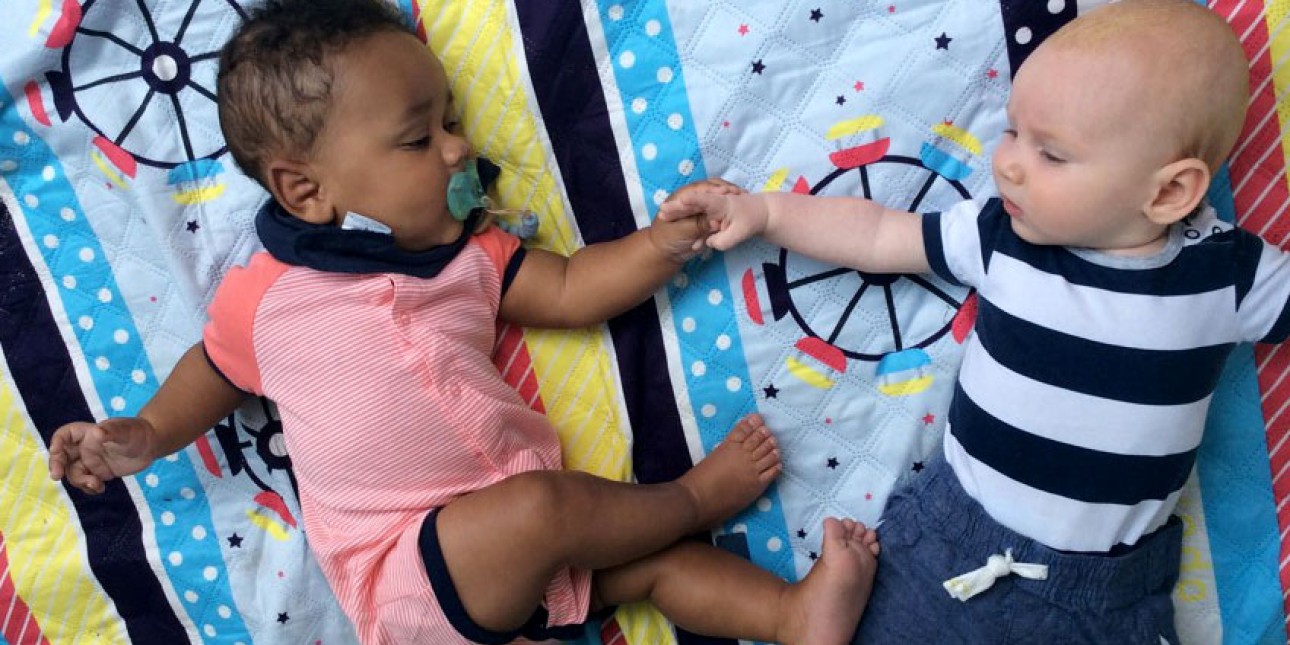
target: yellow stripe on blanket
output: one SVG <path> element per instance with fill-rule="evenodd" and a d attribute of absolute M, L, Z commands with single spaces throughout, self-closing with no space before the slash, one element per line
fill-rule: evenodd
<path fill-rule="evenodd" d="M 9 375 L 0 364 L 0 509 L 0 531 L 4 534 L 10 568 L 8 573 L 19 595 L 27 605 L 45 637 L 52 643 L 121 643 L 129 641 L 122 621 L 89 571 L 78 521 L 60 484 L 49 480 L 46 451 L 20 401 L 16 400 Z"/>
<path fill-rule="evenodd" d="M 1290 102 L 1283 98 L 1290 89 L 1290 65 L 1286 65 L 1286 58 L 1290 53 L 1290 28 L 1287 28 L 1287 21 L 1290 17 L 1290 3 L 1285 0 L 1277 0 L 1265 2 L 1265 19 L 1269 35 L 1269 59 L 1272 65 L 1271 75 L 1275 90 L 1273 95 L 1277 97 L 1276 106 L 1282 141 L 1281 152 L 1285 160 L 1286 167 L 1290 168 Z M 1290 183 L 1290 176 L 1286 176 L 1286 181 Z"/>
<path fill-rule="evenodd" d="M 551 164 L 553 158 L 533 113 L 525 73 L 517 51 L 520 41 L 511 30 L 508 4 L 499 0 L 463 2 L 422 0 L 420 14 L 431 47 L 444 63 L 467 137 L 476 151 L 504 169 L 495 191 L 502 206 L 528 208 L 540 216 L 540 228 L 531 245 L 566 255 L 580 247 Z M 615 363 L 604 327 L 588 330 L 524 330 L 545 408 L 560 436 L 567 467 L 626 482 L 631 476 L 630 443 L 625 434 Z M 651 607 L 641 605 L 621 608 L 617 615 L 629 643 L 635 645 L 675 643 L 675 639 L 666 621 Z"/>

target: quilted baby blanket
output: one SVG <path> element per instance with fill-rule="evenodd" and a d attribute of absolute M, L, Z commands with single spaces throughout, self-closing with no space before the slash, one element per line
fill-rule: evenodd
<path fill-rule="evenodd" d="M 267 196 L 234 166 L 217 127 L 214 78 L 218 51 L 255 0 L 6 0 L 0 4 L 0 556 L 0 643 L 351 643 L 356 639 L 309 554 L 280 425 L 270 401 L 254 400 L 193 445 L 92 497 L 48 479 L 46 442 L 62 423 L 136 413 L 200 333 L 206 307 L 223 273 L 259 248 L 251 219 Z M 992 195 L 988 157 L 1002 130 L 1010 76 L 1044 37 L 1094 3 L 1083 0 L 847 0 L 731 1 L 635 0 L 398 1 L 401 10 L 445 64 L 471 146 L 503 167 L 494 197 L 503 205 L 538 212 L 541 224 L 530 244 L 564 253 L 647 226 L 670 191 L 702 177 L 721 177 L 752 190 L 866 196 L 910 210 L 931 211 L 963 198 Z M 560 431 L 567 466 L 619 479 L 652 482 L 674 478 L 710 450 L 741 415 L 760 410 L 779 439 L 787 470 L 758 502 L 713 533 L 714 542 L 790 580 L 803 576 L 818 556 L 822 517 L 837 514 L 875 523 L 891 490 L 918 475 L 939 446 L 961 349 L 976 310 L 972 294 L 930 276 L 874 275 L 822 265 L 762 242 L 694 260 L 653 300 L 601 327 L 571 332 L 500 328 L 495 360 L 504 375 Z M 1188 528 L 1176 597 L 1179 630 L 1187 643 L 1286 643 L 1290 406 L 1290 356 L 1280 347 L 1242 347 L 1233 356 L 1216 395 L 1195 473 L 1178 510 Z M 1253 99 L 1244 138 L 1209 196 L 1221 213 L 1280 245 L 1290 237 L 1284 136 L 1288 6 L 1259 0 L 1211 0 L 1211 8 L 1232 23 L 1251 61 Z M 588 630 L 585 642 L 636 644 L 714 642 L 675 630 L 648 607 L 634 605 Z"/>

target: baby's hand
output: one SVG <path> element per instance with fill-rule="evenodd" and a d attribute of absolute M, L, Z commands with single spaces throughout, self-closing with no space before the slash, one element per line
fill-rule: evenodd
<path fill-rule="evenodd" d="M 746 192 L 739 186 L 720 178 L 709 178 L 696 181 L 681 187 L 669 195 L 665 202 L 673 201 L 687 194 L 700 193 L 722 195 L 733 195 L 742 194 Z"/>
<path fill-rule="evenodd" d="M 651 228 L 651 236 L 657 246 L 666 253 L 683 262 L 691 258 L 701 250 L 711 231 L 706 218 L 700 217 L 683 217 L 664 218 L 663 214 L 668 205 L 688 195 L 736 195 L 745 193 L 740 187 L 722 179 L 705 179 L 684 186 L 671 194 L 660 209 L 659 214 Z"/>
<path fill-rule="evenodd" d="M 689 219 L 697 220 L 699 229 L 709 233 L 706 240 L 707 246 L 719 250 L 726 250 L 749 238 L 762 233 L 765 229 L 768 217 L 764 202 L 757 196 L 748 196 L 742 193 L 715 193 L 704 191 L 693 191 L 661 204 L 657 219 L 663 221 L 685 221 Z"/>
<path fill-rule="evenodd" d="M 50 443 L 49 469 L 51 478 L 55 480 L 66 478 L 69 484 L 89 494 L 103 493 L 105 481 L 140 472 L 154 461 L 155 431 L 150 423 L 140 418 L 113 418 L 97 424 L 77 422 L 64 425 L 55 432 Z"/>

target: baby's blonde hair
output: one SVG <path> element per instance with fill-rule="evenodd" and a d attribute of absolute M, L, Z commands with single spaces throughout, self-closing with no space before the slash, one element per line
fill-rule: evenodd
<path fill-rule="evenodd" d="M 1106 56 L 1132 57 L 1140 77 L 1134 80 L 1143 84 L 1142 109 L 1159 108 L 1166 122 L 1159 125 L 1163 134 L 1178 140 L 1180 158 L 1200 158 L 1215 172 L 1232 150 L 1244 124 L 1249 88 L 1249 65 L 1240 44 L 1228 23 L 1215 13 L 1190 0 L 1122 0 L 1095 9 L 1075 19 L 1043 42 L 1043 47 L 1090 50 Z"/>

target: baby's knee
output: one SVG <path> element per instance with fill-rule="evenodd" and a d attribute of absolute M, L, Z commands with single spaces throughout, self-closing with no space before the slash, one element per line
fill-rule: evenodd
<path fill-rule="evenodd" d="M 503 484 L 508 487 L 509 510 L 523 524 L 533 526 L 541 530 L 557 530 L 566 523 L 565 516 L 587 512 L 583 501 L 587 481 L 591 476 L 584 473 L 564 471 L 531 471 L 513 476 Z"/>

